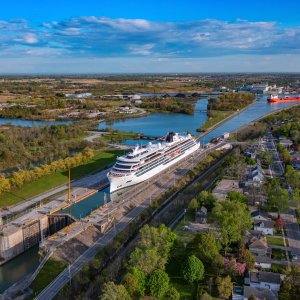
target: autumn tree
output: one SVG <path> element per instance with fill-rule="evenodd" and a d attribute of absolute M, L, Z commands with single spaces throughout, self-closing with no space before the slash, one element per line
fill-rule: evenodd
<path fill-rule="evenodd" d="M 224 299 L 228 299 L 230 296 L 233 288 L 233 284 L 231 280 L 231 278 L 229 275 L 225 277 L 218 277 L 216 280 L 217 287 L 219 296 Z"/>

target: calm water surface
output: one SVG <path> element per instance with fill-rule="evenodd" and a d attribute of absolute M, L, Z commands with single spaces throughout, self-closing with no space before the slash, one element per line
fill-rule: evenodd
<path fill-rule="evenodd" d="M 44 126 L 56 125 L 60 125 L 69 124 L 73 122 L 71 121 L 35 121 L 18 119 L 0 118 L 0 126 L 3 125 L 8 125 L 8 124 L 16 126 L 25 127 Z"/>
<path fill-rule="evenodd" d="M 196 129 L 202 125 L 207 119 L 206 112 L 202 112 L 207 109 L 207 99 L 201 99 L 196 102 L 195 107 L 195 111 L 194 115 L 165 113 L 153 113 L 147 116 L 138 118 L 127 119 L 121 120 L 117 120 L 112 122 L 108 122 L 100 123 L 98 127 L 99 129 L 103 129 L 111 125 L 113 129 L 115 129 L 127 132 L 133 132 L 142 133 L 146 135 L 160 136 L 164 136 L 169 131 L 173 131 L 181 133 L 188 130 L 192 134 L 196 134 Z"/>

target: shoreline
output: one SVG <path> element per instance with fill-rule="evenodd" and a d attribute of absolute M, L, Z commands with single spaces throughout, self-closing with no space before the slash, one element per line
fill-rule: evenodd
<path fill-rule="evenodd" d="M 198 134 L 197 139 L 199 139 L 205 136 L 218 127 L 227 121 L 231 119 L 239 114 L 253 105 L 258 101 L 253 101 L 253 102 L 242 109 L 238 111 L 235 111 L 234 113 L 227 117 L 210 127 L 205 131 L 199 135 Z"/>

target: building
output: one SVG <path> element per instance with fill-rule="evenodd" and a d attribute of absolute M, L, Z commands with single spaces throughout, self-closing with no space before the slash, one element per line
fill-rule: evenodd
<path fill-rule="evenodd" d="M 270 300 L 278 300 L 278 297 L 277 292 L 271 290 L 267 288 L 261 288 L 248 286 L 244 286 L 243 293 L 243 300 L 253 299 L 253 295 L 257 300 L 265 300 L 263 299 Z"/>
<path fill-rule="evenodd" d="M 285 148 L 289 148 L 293 145 L 293 141 L 292 141 L 289 139 L 284 138 L 280 138 L 279 143 L 281 145 L 285 147 Z"/>
<path fill-rule="evenodd" d="M 207 210 L 203 205 L 196 213 L 195 217 L 195 221 L 199 223 L 203 224 L 207 223 Z"/>
<path fill-rule="evenodd" d="M 259 220 L 267 221 L 271 220 L 270 216 L 269 218 L 268 215 L 258 210 L 254 210 L 256 211 L 252 211 L 251 214 L 252 219 L 256 221 Z"/>
<path fill-rule="evenodd" d="M 294 168 L 294 169 L 299 170 L 300 170 L 300 154 L 298 153 L 292 158 L 291 163 Z"/>
<path fill-rule="evenodd" d="M 266 221 L 254 220 L 254 230 L 260 231 L 265 235 L 273 235 L 274 227 L 275 222 L 271 220 Z"/>
<path fill-rule="evenodd" d="M 271 257 L 265 256 L 256 256 L 255 259 L 255 267 L 258 268 L 267 269 L 271 269 L 272 266 Z"/>
<path fill-rule="evenodd" d="M 266 288 L 273 291 L 278 292 L 280 289 L 281 278 L 279 273 L 267 272 L 263 272 L 257 271 L 259 272 L 249 272 L 249 278 L 245 278 L 245 283 L 249 285 L 250 287 L 261 288 Z"/>
<path fill-rule="evenodd" d="M 92 97 L 92 94 L 90 93 L 78 93 L 80 94 L 73 93 L 69 93 L 71 94 L 66 94 L 64 95 L 68 98 L 73 98 L 77 99 L 88 98 Z"/>

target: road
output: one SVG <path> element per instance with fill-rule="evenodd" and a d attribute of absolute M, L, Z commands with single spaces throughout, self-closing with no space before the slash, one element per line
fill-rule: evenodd
<path fill-rule="evenodd" d="M 289 245 L 291 253 L 297 255 L 298 257 L 297 264 L 300 265 L 300 230 L 299 225 L 297 221 L 297 219 L 295 215 L 295 210 L 292 208 L 290 208 L 289 212 L 284 214 L 281 214 L 281 217 L 285 220 L 286 224 L 288 241 L 289 241 Z"/>

